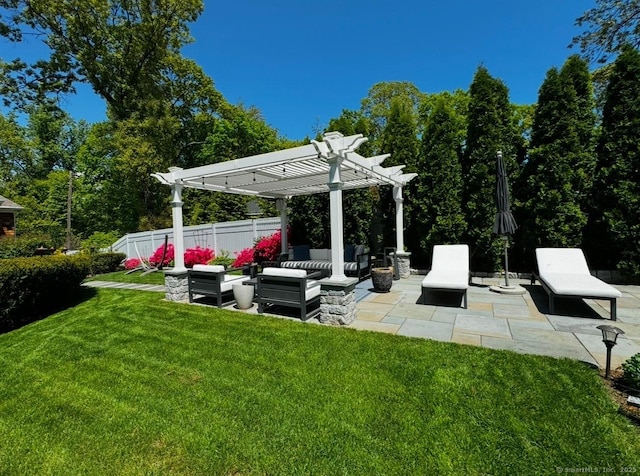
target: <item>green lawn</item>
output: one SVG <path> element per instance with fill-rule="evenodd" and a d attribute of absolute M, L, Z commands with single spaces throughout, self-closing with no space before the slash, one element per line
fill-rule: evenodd
<path fill-rule="evenodd" d="M 557 468 L 603 468 L 635 467 L 639 471 L 640 431 L 619 415 L 596 371 L 576 362 L 310 324 L 164 301 L 159 294 L 102 288 L 83 304 L 0 337 L 0 474 L 22 475 L 35 474 L 192 474 L 205 475 L 276 474 L 363 475 L 386 474 L 557 474 Z"/>
<path fill-rule="evenodd" d="M 164 285 L 164 271 L 157 271 L 143 276 L 143 271 L 137 271 L 128 275 L 124 270 L 110 273 L 96 275 L 87 279 L 89 281 L 95 280 L 104 281 L 109 281 L 126 283 L 153 284 Z"/>

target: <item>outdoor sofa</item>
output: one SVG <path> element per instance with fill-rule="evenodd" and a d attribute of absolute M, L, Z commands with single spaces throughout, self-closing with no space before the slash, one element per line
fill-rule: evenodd
<path fill-rule="evenodd" d="M 461 293 L 463 297 L 462 302 L 465 309 L 467 308 L 467 292 L 469 285 L 470 274 L 469 263 L 469 249 L 467 244 L 454 244 L 452 245 L 435 245 L 433 249 L 432 264 L 431 269 L 421 283 L 422 290 L 421 299 L 422 304 L 426 304 L 426 294 L 430 291 L 435 291 Z"/>
<path fill-rule="evenodd" d="M 301 269 L 309 271 L 322 271 L 326 274 L 330 273 L 332 267 L 331 258 L 331 249 L 313 249 L 306 245 L 293 246 L 290 253 L 284 255 L 280 261 L 280 267 L 288 269 Z M 345 274 L 356 277 L 361 280 L 370 275 L 370 260 L 369 251 L 365 245 L 346 245 L 344 253 L 344 270 Z"/>
<path fill-rule="evenodd" d="M 228 274 L 234 271 L 244 270 L 244 268 L 234 268 L 226 269 L 221 265 L 209 265 L 195 264 L 193 268 L 188 270 L 188 278 L 189 300 L 191 304 L 194 300 L 194 296 L 197 295 L 216 298 L 217 307 L 221 308 L 223 304 L 223 299 L 231 295 L 231 300 L 226 301 L 226 305 L 235 303 L 232 286 L 240 283 L 251 278 L 249 275 L 244 275 Z"/>
<path fill-rule="evenodd" d="M 320 282 L 315 279 L 321 277 L 322 272 L 309 273 L 305 270 L 268 267 L 257 275 L 257 293 L 258 312 L 261 313 L 275 306 L 282 306 L 297 309 L 301 320 L 306 320 L 312 318 L 320 312 Z"/>
<path fill-rule="evenodd" d="M 586 259 L 582 250 L 578 248 L 537 248 L 536 252 L 537 272 L 532 273 L 531 284 L 537 279 L 549 296 L 549 310 L 552 315 L 555 311 L 554 306 L 555 298 L 570 298 L 606 300 L 610 301 L 610 316 L 613 321 L 617 320 L 616 309 L 616 299 L 620 297 L 622 293 L 610 285 L 591 275 Z"/>

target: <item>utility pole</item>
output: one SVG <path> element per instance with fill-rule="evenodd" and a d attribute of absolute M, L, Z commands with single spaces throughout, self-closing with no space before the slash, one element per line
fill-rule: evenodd
<path fill-rule="evenodd" d="M 68 188 L 67 205 L 67 215 L 66 238 L 66 246 L 67 250 L 71 250 L 71 214 L 72 202 L 73 180 L 74 174 L 72 170 L 69 170 Z"/>

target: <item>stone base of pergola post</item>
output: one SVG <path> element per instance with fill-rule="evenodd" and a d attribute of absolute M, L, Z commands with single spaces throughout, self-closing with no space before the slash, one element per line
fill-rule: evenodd
<path fill-rule="evenodd" d="M 410 260 L 411 252 L 394 252 L 397 257 L 399 277 L 405 279 L 410 277 Z"/>
<path fill-rule="evenodd" d="M 188 272 L 186 269 L 183 271 L 175 271 L 169 270 L 165 271 L 165 296 L 167 301 L 185 301 L 189 299 L 188 276 Z"/>
<path fill-rule="evenodd" d="M 358 281 L 355 277 L 342 281 L 333 281 L 330 279 L 321 280 L 320 311 L 319 320 L 321 323 L 338 325 L 349 325 L 356 319 L 356 310 L 355 287 Z"/>

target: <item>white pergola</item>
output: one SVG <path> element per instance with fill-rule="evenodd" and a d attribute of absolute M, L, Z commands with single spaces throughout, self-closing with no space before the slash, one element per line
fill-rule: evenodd
<path fill-rule="evenodd" d="M 182 208 L 182 192 L 185 187 L 258 197 L 274 199 L 281 214 L 281 230 L 287 230 L 287 200 L 294 196 L 329 192 L 330 197 L 332 270 L 331 281 L 345 281 L 344 260 L 342 191 L 379 185 L 391 185 L 396 206 L 396 245 L 399 252 L 404 250 L 403 227 L 403 208 L 402 187 L 418 174 L 402 174 L 403 165 L 385 168 L 380 165 L 390 154 L 364 158 L 354 151 L 368 139 L 359 134 L 345 137 L 340 132 L 329 132 L 324 135 L 322 141 L 313 141 L 307 145 L 189 169 L 171 167 L 168 173 L 155 173 L 151 175 L 162 183 L 171 186 L 175 258 L 174 272 L 185 271 Z M 288 248 L 286 233 L 282 232 L 282 251 L 286 252 Z"/>

